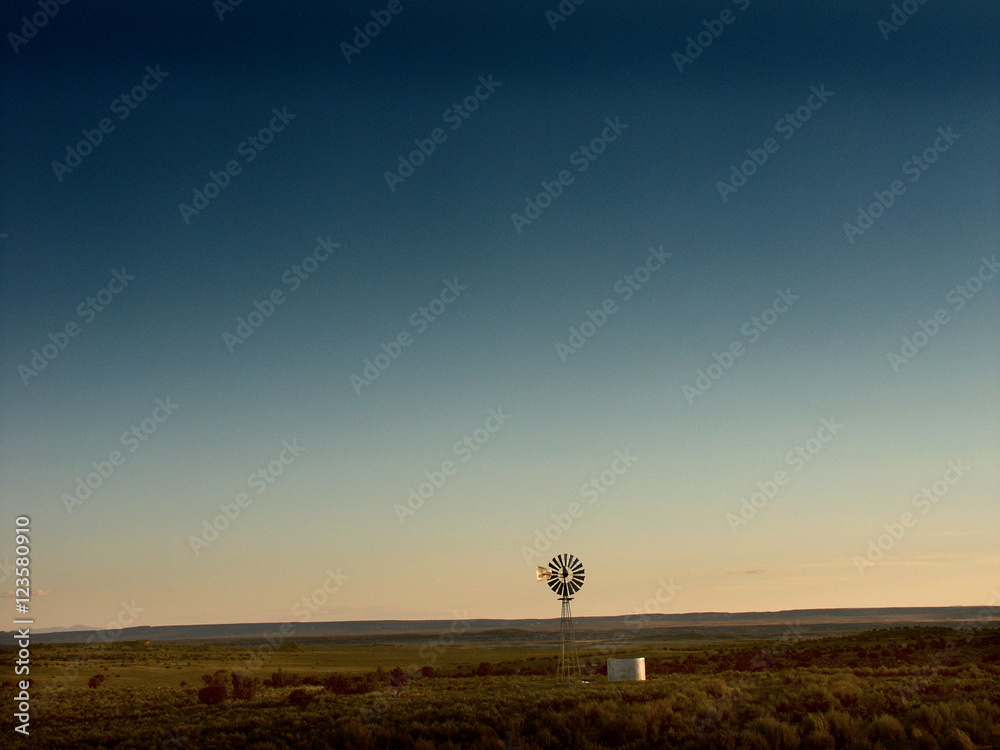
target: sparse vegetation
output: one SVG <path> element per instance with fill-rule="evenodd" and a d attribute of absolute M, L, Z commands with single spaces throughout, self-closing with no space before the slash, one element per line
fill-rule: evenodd
<path fill-rule="evenodd" d="M 33 743 L 46 748 L 158 748 L 164 737 L 184 737 L 185 748 L 218 748 L 454 748 L 542 750 L 624 748 L 840 750 L 959 749 L 1000 747 L 1000 631 L 984 629 L 971 633 L 938 628 L 895 628 L 858 634 L 784 642 L 645 644 L 635 654 L 647 655 L 647 683 L 609 683 L 599 674 L 603 656 L 583 648 L 590 683 L 571 687 L 553 685 L 555 661 L 551 652 L 533 647 L 443 649 L 432 664 L 416 667 L 419 647 L 316 645 L 301 641 L 296 649 L 270 653 L 266 672 L 249 668 L 251 649 L 239 646 L 148 645 L 99 651 L 83 646 L 38 646 Z M 97 690 L 87 688 L 102 672 L 88 680 L 82 672 L 63 690 L 46 693 L 45 686 L 74 663 L 120 675 Z M 0 685 L 0 701 L 12 698 L 13 682 Z M 0 731 L 11 732 L 11 718 L 0 716 Z M 12 651 L 0 651 L 9 669 Z"/>

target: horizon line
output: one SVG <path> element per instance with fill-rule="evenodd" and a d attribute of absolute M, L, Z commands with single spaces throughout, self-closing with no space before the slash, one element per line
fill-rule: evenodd
<path fill-rule="evenodd" d="M 43 627 L 32 631 L 39 634 L 68 631 L 101 633 L 111 631 L 120 632 L 159 628 L 207 627 L 225 627 L 251 625 L 278 625 L 292 623 L 302 626 L 309 625 L 367 623 L 432 623 L 455 621 L 447 618 L 370 618 L 346 620 L 262 620 L 200 623 L 195 622 L 151 625 L 132 625 L 121 628 L 97 628 L 86 625 L 58 626 Z M 711 610 L 669 613 L 657 612 L 635 612 L 623 614 L 574 616 L 574 620 L 635 617 L 666 617 L 764 615 L 803 612 L 886 611 L 965 609 L 999 609 L 990 603 L 981 604 L 892 606 L 878 607 L 823 607 L 765 610 L 753 610 L 733 611 Z M 458 617 L 467 622 L 486 621 L 511 622 L 560 620 L 559 616 L 549 617 L 518 617 L 514 618 L 494 617 Z M 0 632 L 9 633 L 17 632 L 13 630 Z"/>

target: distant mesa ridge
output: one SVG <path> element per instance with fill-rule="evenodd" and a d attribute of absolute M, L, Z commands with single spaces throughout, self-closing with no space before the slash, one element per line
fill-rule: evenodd
<path fill-rule="evenodd" d="M 582 639 L 600 639 L 603 632 L 624 631 L 637 640 L 647 637 L 667 637 L 682 630 L 689 637 L 775 637 L 794 624 L 800 633 L 818 635 L 885 627 L 927 625 L 933 626 L 1000 625 L 1000 618 L 990 617 L 984 620 L 984 612 L 993 615 L 988 607 L 915 607 L 815 609 L 736 613 L 714 612 L 671 614 L 625 615 L 573 618 Z M 292 622 L 295 631 L 286 640 L 326 638 L 387 642 L 391 640 L 410 641 L 426 639 L 446 631 L 453 632 L 453 620 L 375 620 L 371 621 Z M 138 626 L 114 632 L 113 637 L 103 636 L 100 641 L 260 641 L 268 634 L 277 633 L 282 622 L 196 625 Z M 470 619 L 456 637 L 462 640 L 521 639 L 548 638 L 559 630 L 559 618 L 547 619 Z M 84 642 L 99 630 L 78 625 L 67 628 L 50 628 L 31 632 L 37 643 L 65 643 Z"/>

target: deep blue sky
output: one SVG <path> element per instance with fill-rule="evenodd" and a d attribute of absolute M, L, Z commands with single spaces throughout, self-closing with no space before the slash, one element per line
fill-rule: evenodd
<path fill-rule="evenodd" d="M 979 271 L 986 277 L 998 247 L 998 10 L 981 2 L 928 3 L 886 39 L 877 24 L 892 15 L 891 3 L 837 3 L 834 8 L 740 0 L 626 8 L 590 0 L 553 30 L 544 14 L 558 3 L 409 2 L 349 64 L 339 46 L 386 4 L 244 2 L 220 20 L 208 0 L 147 6 L 72 1 L 14 53 L 9 38 L 39 6 L 25 1 L 5 6 L 0 141 L 2 487 L 4 518 L 32 516 L 37 616 L 41 625 L 106 624 L 131 598 L 144 609 L 141 624 L 295 619 L 290 608 L 339 568 L 349 579 L 312 618 L 553 616 L 556 603 L 533 580 L 533 565 L 568 550 L 589 566 L 579 614 L 618 614 L 641 609 L 671 579 L 682 587 L 659 611 L 984 603 L 1000 584 L 997 284 L 992 277 L 959 305 L 947 296 Z M 565 169 L 574 179 L 535 221 L 517 231 L 510 217 Z M 564 363 L 555 348 L 609 298 L 619 310 Z M 275 288 L 285 302 L 233 353 L 223 340 Z M 242 171 L 187 223 L 178 208 L 232 159 Z M 115 128 L 60 182 L 52 165 L 104 118 Z M 445 141 L 394 191 L 384 176 L 437 127 Z M 349 380 L 404 331 L 413 342 L 359 395 Z M 771 137 L 778 150 L 725 201 L 716 186 Z M 851 243 L 843 227 L 898 179 L 906 190 Z M 895 367 L 888 356 L 942 308 L 948 318 L 912 361 Z M 411 516 L 395 508 L 448 459 L 458 470 Z M 207 548 L 190 542 L 242 491 L 254 500 Z M 726 9 L 732 22 L 681 72 L 672 58 Z M 81 505 L 63 499 L 116 449 L 125 460 Z M 734 523 L 744 499 L 784 469 L 792 479 L 744 524 Z M 653 247 L 671 256 L 627 302 L 614 286 L 646 261 Z M 701 396 L 687 396 L 699 375 L 737 340 L 745 352 Z M 296 290 L 282 279 L 316 247 L 318 237 L 340 244 Z M 80 331 L 36 376 L 19 369 L 71 321 Z M 259 495 L 248 477 L 280 456 L 285 440 L 306 447 Z M 491 408 L 512 416 L 466 462 L 454 445 L 487 423 Z M 444 291 L 446 280 L 467 287 L 425 331 L 409 319 Z M 914 497 L 944 476 L 950 460 L 971 466 L 925 514 Z M 845 425 L 797 471 L 788 454 L 818 433 L 824 418 Z M 500 85 L 453 131 L 445 114 L 490 77 Z M 627 127 L 581 172 L 573 155 L 616 120 Z M 244 141 L 272 122 L 274 108 L 295 116 L 249 163 Z M 136 278 L 101 312 L 77 314 L 122 269 Z M 158 67 L 168 75 L 122 120 L 118 100 Z M 158 398 L 179 406 L 145 441 L 121 437 L 153 413 Z M 740 330 L 774 304 L 780 290 L 797 298 L 760 337 Z M 576 501 L 583 509 L 548 550 L 525 552 Z M 873 565 L 871 545 L 907 511 L 917 520 Z M 905 163 L 936 143 L 947 147 L 914 183 Z M 788 140 L 775 124 L 811 101 L 816 108 Z M 580 487 L 608 470 L 616 482 L 591 505 Z M 612 472 L 618 450 L 637 459 L 620 477 Z"/>

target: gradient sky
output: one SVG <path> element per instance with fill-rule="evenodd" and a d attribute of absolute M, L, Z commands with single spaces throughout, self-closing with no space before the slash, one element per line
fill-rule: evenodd
<path fill-rule="evenodd" d="M 0 424 L 3 559 L 11 560 L 14 517 L 31 516 L 35 626 L 108 625 L 133 601 L 141 625 L 299 620 L 291 609 L 339 570 L 342 584 L 310 619 L 555 617 L 557 599 L 534 579 L 534 566 L 565 550 L 580 557 L 588 571 L 575 614 L 986 604 L 1000 587 L 999 277 L 989 278 L 958 310 L 954 291 L 1000 253 L 997 7 L 977 0 L 922 5 L 897 31 L 879 30 L 893 12 L 889 1 L 809 5 L 741 0 L 623 7 L 591 0 L 551 29 L 553 2 L 410 2 L 348 63 L 340 47 L 386 3 L 244 2 L 220 18 L 209 0 L 153 5 L 71 2 L 15 52 L 9 38 L 39 6 L 22 0 L 5 6 L 0 129 L 0 289 L 3 351 Z M 391 191 L 384 176 L 438 127 L 446 138 L 414 173 Z M 555 348 L 609 298 L 618 310 L 564 363 Z M 200 214 L 184 219 L 178 207 L 234 159 L 240 170 Z M 223 338 L 277 288 L 284 302 L 232 353 Z M 566 169 L 574 180 L 520 232 L 510 217 Z M 404 331 L 412 343 L 358 395 L 350 379 Z M 853 243 L 843 229 L 896 180 L 906 189 Z M 68 509 L 63 499 L 116 449 L 124 460 L 86 501 Z M 717 186 L 771 137 L 778 150 L 724 201 Z M 894 368 L 888 357 L 942 308 L 948 319 L 910 361 Z M 450 459 L 457 469 L 414 514 L 400 518 L 397 506 Z M 684 390 L 735 341 L 744 352 L 701 396 L 688 399 Z M 52 167 L 104 118 L 114 127 L 70 174 Z M 615 286 L 660 247 L 671 256 L 626 302 Z M 745 499 L 783 470 L 790 479 L 744 525 L 731 524 Z M 243 491 L 253 500 L 206 548 L 190 543 Z M 284 440 L 306 448 L 259 495 L 249 477 L 280 457 Z M 509 416 L 502 426 L 465 463 L 454 445 L 485 425 L 492 409 Z M 682 70 L 674 58 L 726 11 L 733 22 Z M 445 114 L 490 77 L 500 85 L 453 131 Z M 616 120 L 627 127 L 581 173 L 573 155 Z M 317 237 L 340 245 L 295 289 L 283 279 L 317 247 Z M 409 321 L 456 280 L 467 288 L 423 331 Z M 779 289 L 798 298 L 754 342 L 742 330 L 773 305 Z M 832 93 L 787 140 L 775 124 L 809 102 L 813 87 Z M 20 370 L 71 322 L 79 331 L 35 376 Z M 593 504 L 580 488 L 615 467 L 616 451 L 636 459 Z M 135 278 L 100 312 L 77 311 L 123 270 Z M 153 414 L 158 398 L 178 406 L 142 443 L 121 437 Z M 147 67 L 168 73 L 122 121 L 120 96 L 148 79 Z M 944 477 L 951 460 L 969 466 L 932 506 L 913 498 Z M 242 144 L 271 123 L 275 107 L 295 116 L 260 152 Z M 909 511 L 911 522 L 874 565 L 858 567 L 873 545 Z M 524 554 L 575 502 L 581 511 L 544 552 Z M 825 419 L 843 426 L 805 462 L 788 455 L 818 434 Z M 936 143 L 947 147 L 914 183 L 905 163 Z"/>

